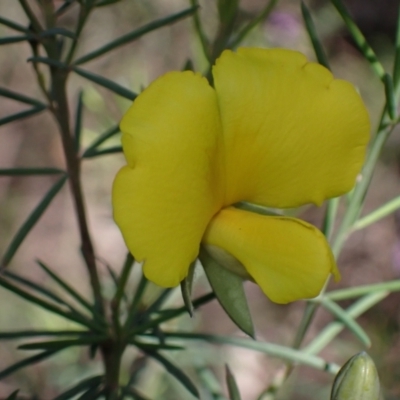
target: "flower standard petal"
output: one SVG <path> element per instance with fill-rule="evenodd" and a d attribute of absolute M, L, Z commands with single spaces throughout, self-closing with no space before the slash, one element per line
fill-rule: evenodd
<path fill-rule="evenodd" d="M 121 123 L 123 149 L 128 164 L 119 171 L 113 185 L 113 199 L 114 216 L 129 249 L 138 261 L 144 261 L 144 273 L 148 279 L 164 287 L 176 286 L 186 276 L 190 263 L 197 257 L 200 242 L 209 221 L 222 205 L 221 164 L 218 156 L 221 136 L 219 116 L 215 93 L 204 78 L 189 72 L 174 72 L 167 74 L 153 82 L 135 101 L 124 117 Z"/>
<path fill-rule="evenodd" d="M 230 207 L 219 212 L 212 220 L 203 239 L 205 244 L 219 247 L 233 256 L 241 263 L 267 296 L 274 302 L 283 304 L 300 299 L 316 297 L 319 293 L 330 274 L 338 275 L 334 259 L 324 235 L 313 226 L 305 222 L 294 218 L 282 217 L 270 217 Z"/>
<path fill-rule="evenodd" d="M 369 136 L 369 117 L 360 97 L 351 84 L 341 80 L 335 80 L 327 69 L 315 63 L 308 63 L 303 55 L 294 51 L 279 49 L 242 49 L 235 53 L 225 50 L 213 70 L 214 80 L 221 112 L 225 146 L 227 189 L 225 204 L 229 205 L 239 201 L 247 201 L 279 208 L 293 207 L 308 203 L 320 204 L 327 198 L 338 196 L 351 189 L 362 165 Z"/>

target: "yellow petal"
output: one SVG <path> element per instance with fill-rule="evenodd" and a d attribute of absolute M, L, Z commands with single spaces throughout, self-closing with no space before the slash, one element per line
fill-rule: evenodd
<path fill-rule="evenodd" d="M 298 206 L 310 202 L 320 204 L 324 199 L 337 196 L 351 189 L 363 163 L 366 145 L 369 139 L 369 117 L 360 97 L 352 85 L 342 80 L 334 80 L 330 72 L 320 65 L 308 62 L 302 54 L 294 51 L 279 49 L 241 49 L 236 53 L 224 51 L 213 70 L 214 80 L 221 114 L 224 136 L 227 183 L 226 206 L 241 200 L 281 208 Z"/>
<path fill-rule="evenodd" d="M 189 72 L 173 72 L 165 75 L 154 82 L 137 98 L 122 120 L 121 124 L 123 149 L 128 165 L 122 168 L 117 175 L 113 187 L 113 199 L 114 217 L 122 233 L 128 248 L 138 261 L 144 261 L 144 272 L 147 278 L 160 286 L 169 287 L 175 286 L 186 276 L 190 263 L 197 257 L 200 242 L 209 221 L 222 204 L 222 187 L 220 183 L 219 141 L 221 136 L 218 110 L 215 93 L 204 78 Z"/>
<path fill-rule="evenodd" d="M 338 278 L 338 274 L 333 256 L 326 240 L 322 233 L 313 226 L 305 222 L 294 218 L 265 216 L 229 207 L 219 212 L 212 220 L 203 239 L 206 244 L 222 248 L 238 260 L 245 268 L 266 295 L 274 302 L 283 304 L 300 299 L 317 297 L 331 272 Z"/>

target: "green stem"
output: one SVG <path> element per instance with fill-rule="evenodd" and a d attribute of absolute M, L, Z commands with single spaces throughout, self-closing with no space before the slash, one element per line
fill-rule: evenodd
<path fill-rule="evenodd" d="M 119 381 L 121 362 L 122 355 L 124 351 L 126 346 L 121 343 L 116 337 L 115 339 L 108 342 L 102 345 L 102 352 L 103 360 L 105 368 L 105 398 L 108 400 L 117 400 L 119 393 L 119 388 L 120 386 Z"/>
<path fill-rule="evenodd" d="M 103 311 L 103 302 L 101 292 L 100 282 L 97 271 L 94 250 L 88 228 L 80 175 L 80 160 L 75 151 L 73 136 L 70 127 L 69 116 L 70 114 L 67 99 L 66 87 L 67 73 L 61 70 L 53 70 L 52 79 L 53 94 L 56 105 L 55 116 L 61 132 L 62 143 L 69 176 L 69 181 L 77 217 L 82 246 L 81 251 L 87 267 L 96 303 L 99 310 Z"/>

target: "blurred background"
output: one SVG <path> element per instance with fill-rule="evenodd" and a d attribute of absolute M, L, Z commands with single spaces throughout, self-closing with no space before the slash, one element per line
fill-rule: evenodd
<path fill-rule="evenodd" d="M 180 70 L 190 58 L 196 71 L 205 72 L 207 66 L 191 19 L 187 18 L 149 34 L 85 65 L 86 69 L 113 80 L 138 93 L 158 76 L 169 70 Z M 47 278 L 36 264 L 37 258 L 52 267 L 78 290 L 89 298 L 91 292 L 79 250 L 79 239 L 75 217 L 68 188 L 64 187 L 22 245 L 9 268 L 39 282 L 46 282 Z M 120 234 L 112 219 L 110 193 L 113 178 L 124 162 L 121 154 L 93 158 L 83 161 L 83 182 L 91 231 L 94 241 L 105 291 L 111 293 L 113 283 L 107 270 L 107 265 L 119 272 L 127 253 Z M 392 280 L 400 278 L 400 214 L 388 217 L 351 236 L 339 260 L 342 280 L 335 288 Z M 377 125 L 384 102 L 384 89 L 350 39 L 339 15 L 328 1 L 314 0 L 309 3 L 319 35 L 324 44 L 335 76 L 349 80 L 357 86 L 369 109 L 373 126 Z M 65 168 L 58 128 L 50 114 L 44 113 L 0 127 L 0 168 L 31 166 Z M 187 352 L 172 356 L 189 374 L 193 363 L 198 369 L 210 365 L 222 381 L 224 364 L 228 363 L 236 377 L 244 399 L 255 399 L 272 381 L 283 365 L 282 361 L 247 350 L 193 343 Z M 102 371 L 99 358 L 90 361 L 88 351 L 70 349 L 49 360 L 30 367 L 0 382 L 0 399 L 19 387 L 26 398 L 49 400 L 83 377 Z M 93 12 L 83 32 L 77 58 L 140 26 L 188 7 L 187 0 L 124 0 L 112 6 L 100 8 Z M 372 346 L 369 352 L 377 364 L 386 400 L 400 398 L 400 294 L 393 294 L 359 318 L 360 323 L 372 338 Z M 51 176 L 13 177 L 0 176 L 0 254 L 4 252 L 19 227 L 57 178 Z M 315 59 L 302 19 L 299 0 L 281 0 L 267 21 L 256 27 L 242 45 L 296 49 Z M 399 4 L 398 0 L 346 0 L 346 4 L 385 67 L 393 63 L 395 31 Z M 119 121 L 130 102 L 71 73 L 69 88 L 70 104 L 75 105 L 79 90 L 83 89 L 84 111 L 83 146 L 88 145 L 100 134 Z M 256 327 L 258 339 L 286 345 L 291 344 L 304 308 L 303 302 L 281 307 L 268 301 L 253 284 L 247 282 L 246 287 Z M 34 328 L 58 329 L 75 328 L 64 321 L 29 304 L 0 287 L 0 331 Z M 31 67 L 25 60 L 31 56 L 29 45 L 24 42 L 0 47 L 0 86 L 41 99 Z M 399 170 L 400 140 L 397 130 L 384 148 L 363 213 L 367 213 L 400 194 Z M 333 376 L 307 367 L 298 367 L 276 399 L 328 399 Z M 151 360 L 138 376 L 138 386 L 152 399 L 191 399 L 190 395 Z M 185 317 L 173 322 L 175 327 L 222 334 L 240 334 L 218 305 L 214 302 L 204 307 L 192 320 Z M 340 365 L 363 348 L 350 333 L 342 332 L 321 355 Z M 206 34 L 211 38 L 215 35 L 218 21 L 216 2 L 203 0 L 200 14 Z M 16 349 L 18 343 L 11 341 L 0 343 L 0 370 L 25 356 L 26 352 Z M 0 16 L 28 25 L 27 21 L 17 1 L 0 1 Z M 266 4 L 266 0 L 242 0 L 239 18 L 245 21 L 257 15 Z M 306 343 L 333 318 L 320 309 L 306 339 Z M 302 217 L 320 227 L 324 210 L 309 206 L 299 211 Z M 0 118 L 25 109 L 23 104 L 1 97 Z M 74 30 L 78 7 L 72 7 L 60 20 L 61 26 Z M 126 376 L 138 363 L 137 355 L 131 349 L 125 359 Z M 0 38 L 12 34 L 10 29 L 0 24 Z M 180 304 L 179 291 L 169 299 L 169 305 Z M 205 279 L 199 276 L 199 292 L 204 291 Z M 132 292 L 137 278 L 135 273 L 131 278 Z M 119 136 L 108 142 L 118 146 Z M 148 292 L 149 302 L 158 289 Z M 52 282 L 47 283 L 57 292 Z"/>

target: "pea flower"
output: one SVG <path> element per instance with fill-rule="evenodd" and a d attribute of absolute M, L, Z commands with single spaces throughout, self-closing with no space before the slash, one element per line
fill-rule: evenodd
<path fill-rule="evenodd" d="M 203 77 L 190 71 L 168 73 L 157 79 L 138 96 L 121 121 L 122 143 L 127 164 L 117 174 L 113 187 L 114 217 L 132 254 L 142 263 L 145 277 L 163 287 L 175 287 L 187 276 L 190 264 L 197 258 L 201 244 L 217 253 L 227 254 L 245 268 L 246 272 L 272 301 L 282 303 L 317 296 L 330 273 L 338 275 L 333 255 L 322 233 L 313 226 L 299 219 L 280 216 L 266 216 L 236 208 L 235 204 L 242 201 L 273 208 L 290 208 L 312 203 L 319 205 L 326 199 L 338 196 L 350 190 L 362 165 L 369 136 L 369 117 L 360 97 L 352 85 L 344 80 L 335 80 L 327 69 L 315 63 L 308 62 L 301 53 L 282 49 L 241 48 L 236 52 L 224 51 L 213 68 L 214 88 Z"/>

